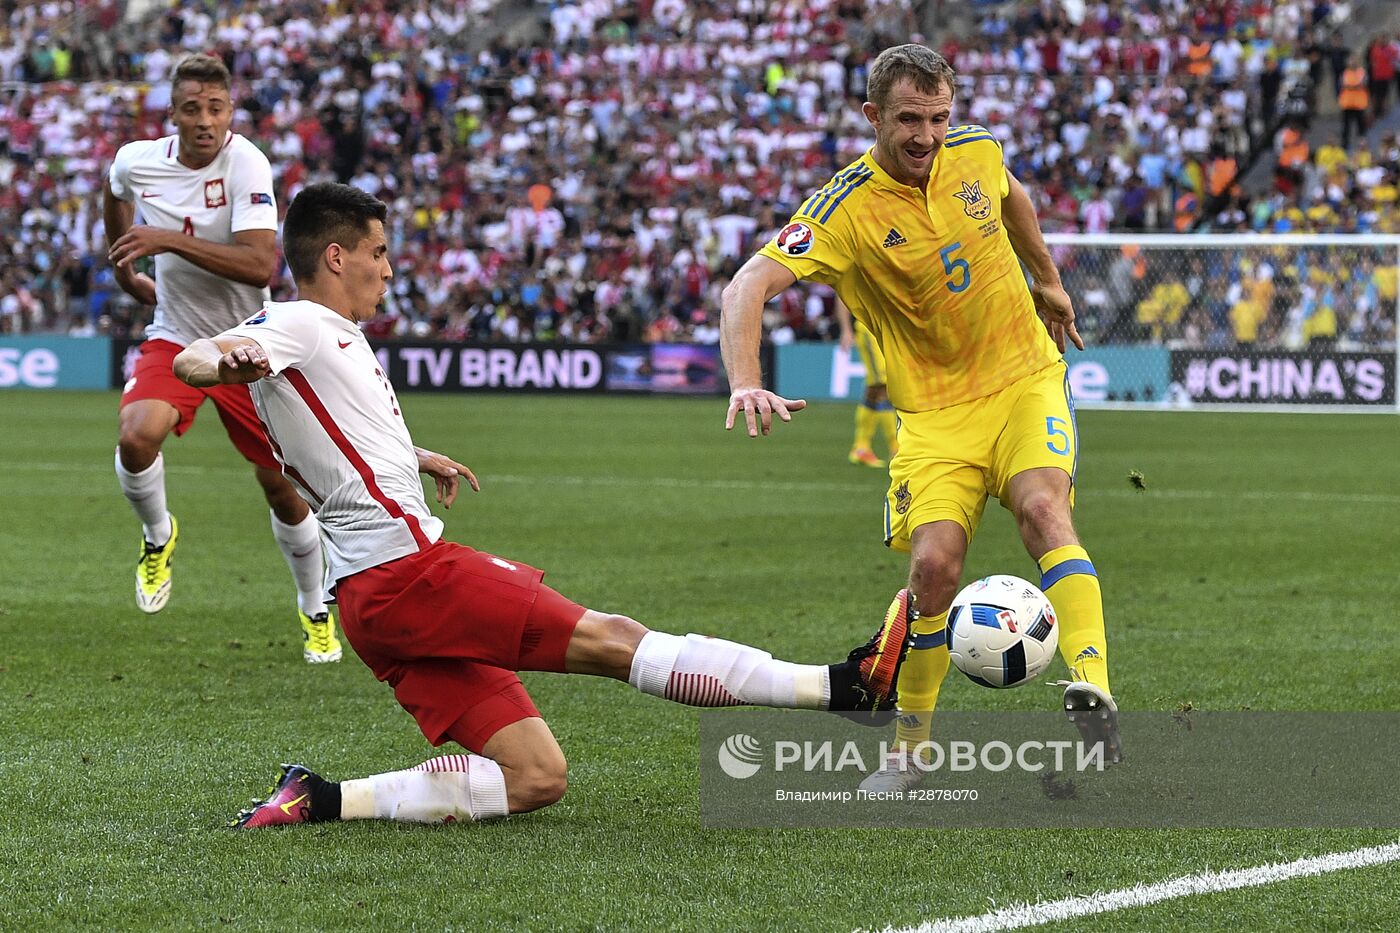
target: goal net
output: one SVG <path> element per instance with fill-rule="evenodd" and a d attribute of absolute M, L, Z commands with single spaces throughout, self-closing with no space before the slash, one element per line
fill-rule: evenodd
<path fill-rule="evenodd" d="M 1400 301 L 1400 235 L 1124 235 L 1046 234 L 1047 241 L 1075 307 L 1086 351 L 1067 351 L 1076 403 L 1089 407 L 1324 408 L 1397 412 L 1397 305 Z"/>

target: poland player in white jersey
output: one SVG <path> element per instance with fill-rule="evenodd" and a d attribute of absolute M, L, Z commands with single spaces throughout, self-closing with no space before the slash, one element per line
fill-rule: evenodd
<path fill-rule="evenodd" d="M 191 341 L 220 332 L 251 316 L 269 296 L 268 284 L 278 268 L 276 245 L 277 212 L 268 160 L 250 141 L 231 132 L 230 75 L 220 59 L 195 54 L 182 60 L 173 71 L 170 117 L 179 132 L 159 139 L 131 142 L 120 148 L 110 169 L 104 200 L 104 222 L 117 283 L 129 294 L 156 310 L 121 400 L 116 470 L 122 489 L 144 527 L 136 571 L 136 598 L 139 609 L 152 614 L 165 608 L 173 588 L 172 559 L 178 539 L 178 525 L 167 509 L 162 446 L 169 434 L 183 435 L 206 398 L 213 402 L 233 444 L 253 466 L 270 508 L 273 533 L 295 579 L 305 661 L 319 663 L 338 660 L 342 654 L 333 619 L 322 598 L 323 567 L 316 521 L 305 502 L 282 475 L 245 386 L 190 387 L 173 377 L 173 357 Z M 155 279 L 137 270 L 135 261 L 153 256 Z"/>
<path fill-rule="evenodd" d="M 419 455 L 410 438 L 393 389 L 362 332 L 353 321 L 318 303 L 306 301 L 267 304 L 259 314 L 225 333 L 254 339 L 266 355 L 270 375 L 251 385 L 256 408 L 265 424 L 275 425 L 276 450 L 292 480 L 315 507 L 326 546 L 329 576 L 332 581 L 416 552 L 441 538 L 443 523 L 428 510 L 419 476 Z"/>
<path fill-rule="evenodd" d="M 225 129 L 221 137 L 207 136 L 221 143 L 211 161 L 199 168 L 189 167 L 180 160 L 180 134 L 128 143 L 118 150 L 108 175 L 111 193 L 116 199 L 132 204 L 146 226 L 191 238 L 198 250 L 203 243 L 237 247 L 236 235 L 245 231 L 276 232 L 278 217 L 274 198 L 272 172 L 267 158 L 249 139 Z M 170 339 L 183 345 L 235 325 L 271 296 L 264 274 L 253 274 L 256 284 L 210 271 L 175 251 L 183 241 L 169 241 L 177 245 L 154 256 L 155 282 L 155 315 L 145 337 Z"/>
<path fill-rule="evenodd" d="M 271 796 L 232 821 L 243 828 L 354 819 L 442 822 L 497 817 L 547 806 L 564 794 L 567 767 L 561 750 L 514 672 L 525 670 L 598 675 L 623 680 L 641 691 L 696 706 L 757 705 L 855 711 L 893 710 L 892 688 L 907 647 L 910 613 L 909 592 L 902 590 L 872 640 L 835 665 L 805 665 L 776 660 L 768 652 L 724 640 L 649 631 L 631 618 L 588 610 L 541 583 L 542 571 L 440 538 L 442 524 L 429 510 L 418 472 L 434 477 L 438 500 L 451 507 L 463 479 L 480 488 L 467 466 L 412 445 L 394 390 L 356 325 L 374 316 L 392 275 L 383 223 L 388 209 L 371 195 L 350 186 L 324 183 L 305 187 L 286 212 L 284 250 L 302 300 L 268 305 L 239 326 L 189 345 L 174 361 L 175 374 L 194 387 L 249 384 L 285 471 L 316 506 L 330 559 L 330 574 L 345 634 L 366 666 L 388 684 L 434 746 L 451 739 L 472 753 L 443 755 L 411 768 L 338 783 L 300 766 L 286 765 Z"/>

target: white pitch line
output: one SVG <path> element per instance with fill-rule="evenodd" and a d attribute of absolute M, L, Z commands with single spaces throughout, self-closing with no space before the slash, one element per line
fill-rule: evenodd
<path fill-rule="evenodd" d="M 905 928 L 886 927 L 884 933 L 992 933 L 1155 904 L 1167 900 L 1272 884 L 1292 879 L 1400 861 L 1400 842 L 1230 871 L 1198 873 L 1152 884 L 1033 904 L 1022 903 L 999 909 L 978 916 L 943 919 Z"/>
<path fill-rule="evenodd" d="M 771 492 L 811 492 L 860 493 L 879 496 L 884 487 L 874 483 L 810 482 L 770 481 L 746 479 L 696 479 L 673 477 L 634 477 L 567 475 L 518 475 L 502 474 L 479 476 L 484 484 L 492 483 L 628 488 L 652 487 L 701 490 L 708 489 Z M 1127 489 L 1080 489 L 1086 498 L 1140 498 L 1145 502 L 1156 499 L 1278 501 L 1400 505 L 1400 494 L 1368 493 L 1329 493 L 1310 491 L 1295 492 L 1250 490 L 1236 492 L 1158 487 L 1142 491 Z M 110 473 L 110 466 L 104 463 L 0 462 L 0 472 L 93 472 Z M 249 475 L 252 467 L 232 466 L 207 467 L 172 464 L 166 466 L 166 472 L 173 475 Z"/>

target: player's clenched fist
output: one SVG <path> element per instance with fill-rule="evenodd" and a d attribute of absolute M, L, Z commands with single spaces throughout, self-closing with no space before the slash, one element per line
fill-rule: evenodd
<path fill-rule="evenodd" d="M 239 383 L 253 383 L 268 375 L 271 369 L 266 355 L 260 346 L 253 345 L 241 345 L 222 355 L 219 360 L 219 381 L 226 384 Z"/>
<path fill-rule="evenodd" d="M 803 410 L 806 406 L 805 400 L 784 398 L 776 394 L 760 388 L 738 389 L 732 391 L 725 424 L 726 430 L 731 430 L 734 426 L 738 412 L 743 410 L 748 436 L 757 437 L 761 426 L 762 435 L 770 434 L 774 412 L 784 422 L 791 420 L 791 413 Z"/>

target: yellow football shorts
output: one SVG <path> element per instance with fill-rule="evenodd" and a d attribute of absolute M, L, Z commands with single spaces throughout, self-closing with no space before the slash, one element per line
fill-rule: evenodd
<path fill-rule="evenodd" d="M 891 481 L 885 505 L 885 539 L 888 546 L 908 552 L 913 531 L 921 525 L 942 520 L 958 521 L 971 541 L 990 495 L 1005 503 L 1012 478 L 1019 473 L 1041 467 L 1061 468 L 1074 480 L 1078 451 L 1078 442 L 1066 365 L 1062 361 L 1016 382 L 994 394 L 954 406 L 923 412 L 899 412 L 898 453 L 889 466 Z"/>
<path fill-rule="evenodd" d="M 879 346 L 872 333 L 863 325 L 857 321 L 853 321 L 855 343 L 865 369 L 865 385 L 870 386 L 884 386 L 887 382 L 885 360 Z"/>

